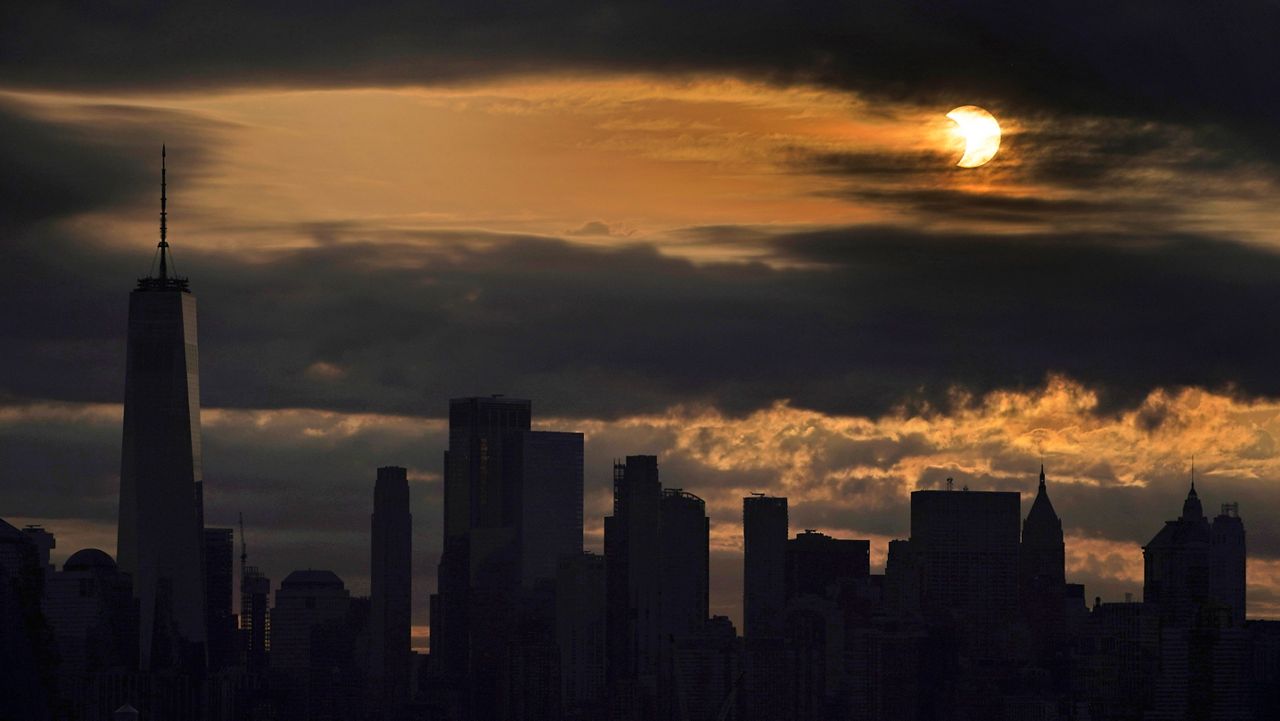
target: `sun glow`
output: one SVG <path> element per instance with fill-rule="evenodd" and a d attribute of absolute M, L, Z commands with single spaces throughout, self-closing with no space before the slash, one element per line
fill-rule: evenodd
<path fill-rule="evenodd" d="M 996 154 L 1000 147 L 1001 129 L 995 117 L 981 107 L 969 105 L 956 108 L 947 113 L 947 117 L 956 123 L 955 132 L 965 141 L 964 153 L 957 165 L 963 168 L 976 168 L 989 162 Z"/>

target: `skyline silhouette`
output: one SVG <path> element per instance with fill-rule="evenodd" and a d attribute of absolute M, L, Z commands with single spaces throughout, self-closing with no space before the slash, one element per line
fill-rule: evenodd
<path fill-rule="evenodd" d="M 252 719 L 658 721 L 1271 718 L 1280 686 L 1280 333 L 1280 88 L 1280 11 L 1266 3 L 1075 4 L 808 2 L 803 4 L 548 0 L 500 8 L 459 1 L 219 6 L 188 2 L 103 8 L 14 0 L 0 30 L 0 652 L 1 721 L 140 713 L 142 721 Z"/>
<path fill-rule="evenodd" d="M 910 535 L 888 542 L 884 573 L 871 573 L 871 540 L 836 538 L 809 528 L 790 536 L 788 499 L 755 492 L 742 498 L 744 632 L 710 608 L 712 520 L 703 497 L 663 482 L 656 455 L 630 455 L 613 463 L 613 513 L 603 519 L 603 556 L 584 550 L 584 433 L 533 429 L 532 402 L 502 395 L 455 398 L 449 404 L 449 447 L 442 456 L 442 553 L 434 595 L 414 600 L 410 471 L 402 466 L 377 467 L 369 535 L 370 597 L 354 596 L 337 573 L 310 565 L 287 574 L 277 589 L 249 561 L 241 516 L 239 582 L 233 581 L 235 529 L 205 525 L 195 306 L 188 279 L 169 275 L 165 173 L 162 162 L 160 237 L 154 274 L 138 281 L 130 305 L 118 531 L 127 566 L 98 548 L 76 550 L 61 567 L 51 561 L 57 528 L 0 526 L 0 596 L 7 611 L 2 650 L 19 664 L 3 675 L 6 688 L 36 690 L 2 712 L 31 719 L 93 719 L 134 714 L 146 719 L 658 719 L 783 719 L 1262 718 L 1278 709 L 1270 684 L 1280 649 L 1280 622 L 1248 619 L 1246 533 L 1236 502 L 1224 502 L 1216 519 L 1207 519 L 1192 476 L 1182 510 L 1144 545 L 1143 599 L 1105 604 L 1067 574 L 1067 541 L 1041 463 L 1036 495 L 1024 517 L 1020 493 L 954 487 L 910 492 Z M 414 604 L 430 609 L 430 653 L 413 652 L 410 627 Z"/>

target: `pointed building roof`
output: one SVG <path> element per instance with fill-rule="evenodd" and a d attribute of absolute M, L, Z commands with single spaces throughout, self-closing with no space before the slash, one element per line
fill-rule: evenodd
<path fill-rule="evenodd" d="M 1060 520 L 1050 500 L 1047 492 L 1044 466 L 1041 465 L 1037 494 L 1026 519 L 1027 523 L 1047 523 L 1060 525 Z"/>

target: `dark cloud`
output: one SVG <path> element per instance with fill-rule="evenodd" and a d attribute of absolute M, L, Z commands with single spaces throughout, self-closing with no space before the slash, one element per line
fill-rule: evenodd
<path fill-rule="evenodd" d="M 1184 124 L 1222 126 L 1275 152 L 1273 125 L 1280 116 L 1280 80 L 1272 70 L 1280 64 L 1280 9 L 1269 3 L 1206 4 L 1191 1 L 1122 3 L 1054 1 L 1030 4 L 1000 1 L 883 3 L 835 0 L 797 5 L 761 0 L 725 4 L 708 0 L 680 3 L 560 0 L 512 4 L 395 2 L 372 6 L 344 3 L 149 3 L 91 6 L 33 1 L 7 4 L 0 18 L 0 81 L 9 86 L 184 91 L 199 87 L 437 83 L 540 70 L 685 72 L 706 71 L 738 73 L 775 82 L 810 81 L 889 98 L 960 104 L 975 102 L 998 111 L 1159 117 Z"/>
<path fill-rule="evenodd" d="M 257 256 L 251 265 L 235 254 L 175 247 L 201 304 L 202 384 L 207 404 L 228 407 L 302 407 L 438 416 L 446 397 L 499 390 L 541 399 L 548 413 L 600 418 L 663 410 L 676 403 L 705 403 L 739 413 L 789 398 L 797 406 L 835 413 L 876 414 L 908 401 L 946 407 L 956 386 L 972 392 L 1038 387 L 1049 373 L 1062 373 L 1100 389 L 1109 408 L 1138 403 L 1153 388 L 1195 385 L 1255 395 L 1280 396 L 1271 359 L 1280 354 L 1280 257 L 1266 250 L 1203 236 L 1059 234 L 989 237 L 877 227 L 848 227 L 776 236 L 765 246 L 784 269 L 760 263 L 694 264 L 637 243 L 595 250 L 548 238 L 467 233 L 362 242 L 355 233 L 323 245 Z M 128 291 L 151 257 L 149 247 L 127 252 L 76 241 L 38 224 L 15 236 L 0 281 L 0 303 L 29 310 L 4 316 L 3 392 L 13 396 L 115 402 L 121 391 L 124 317 Z M 733 228 L 704 232 L 732 241 Z"/>

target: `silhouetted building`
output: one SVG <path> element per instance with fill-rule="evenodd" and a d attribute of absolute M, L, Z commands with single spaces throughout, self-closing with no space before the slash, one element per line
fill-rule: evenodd
<path fill-rule="evenodd" d="M 606 574 L 605 557 L 583 552 L 575 555 L 562 557 L 559 561 L 555 594 L 556 604 L 556 636 L 560 657 L 561 697 L 564 718 L 569 719 L 600 719 L 603 715 L 605 695 L 606 611 Z"/>
<path fill-rule="evenodd" d="M 59 671 L 63 674 L 80 674 L 110 670 L 127 671 L 135 669 L 138 661 L 137 634 L 137 601 L 133 598 L 131 578 L 119 570 L 114 560 L 106 553 L 97 549 L 84 549 L 72 554 L 65 562 L 62 569 L 47 580 L 45 591 L 45 614 L 53 630 L 60 662 Z"/>
<path fill-rule="evenodd" d="M 1251 713 L 1248 677 L 1250 662 L 1250 635 L 1244 628 L 1245 542 L 1243 524 L 1233 503 L 1211 524 L 1205 515 L 1193 481 L 1179 518 L 1168 522 L 1144 548 L 1144 607 L 1150 611 L 1152 628 L 1147 645 L 1156 660 L 1151 706 L 1144 719 L 1247 719 Z"/>
<path fill-rule="evenodd" d="M 44 572 L 41 562 L 40 549 L 35 539 L 0 519 L 0 661 L 0 718 L 6 718 L 41 721 L 49 716 L 55 693 L 53 637 L 41 609 Z"/>
<path fill-rule="evenodd" d="M 1182 513 L 1178 519 L 1166 522 L 1164 526 L 1144 547 L 1144 603 L 1163 627 L 1188 627 L 1194 622 L 1200 609 L 1210 599 L 1211 552 L 1212 534 L 1210 524 L 1205 516 L 1193 483 L 1183 506 Z"/>
<path fill-rule="evenodd" d="M 521 584 L 526 588 L 532 588 L 540 582 L 552 582 L 556 579 L 558 559 L 563 556 L 581 554 L 583 534 L 583 434 L 574 432 L 526 431 L 516 435 L 511 446 L 518 475 L 513 484 L 519 509 L 520 567 Z"/>
<path fill-rule="evenodd" d="M 407 469 L 399 467 L 382 467 L 377 470 L 374 493 L 374 510 L 371 521 L 371 608 L 370 617 L 371 651 L 370 674 L 374 692 L 374 703 L 388 716 L 409 701 L 411 646 L 412 523 Z"/>
<path fill-rule="evenodd" d="M 652 718 L 657 715 L 657 679 L 660 661 L 661 615 L 661 487 L 656 456 L 627 456 L 625 463 L 614 463 L 613 514 L 604 521 L 604 542 L 607 572 L 607 672 L 613 716 Z"/>
<path fill-rule="evenodd" d="M 960 718 L 991 718 L 1005 714 L 1007 704 L 1021 704 L 1028 685 L 1018 674 L 1029 660 L 1018 636 L 1009 632 L 1018 618 L 1018 564 L 1020 541 L 1020 498 L 1017 492 L 982 492 L 965 490 L 916 491 L 911 494 L 911 555 L 918 569 L 922 620 L 928 625 L 930 650 L 921 673 L 936 677 L 938 681 L 921 687 L 921 715 L 925 718 L 948 713 Z"/>
<path fill-rule="evenodd" d="M 388 709 L 368 694 L 368 676 L 370 656 L 370 600 L 366 598 L 352 598 L 342 615 L 320 621 L 311 627 L 305 705 L 308 721 L 344 721 L 367 718 L 378 709 Z"/>
<path fill-rule="evenodd" d="M 351 603 L 350 595 L 339 577 L 327 570 L 299 570 L 288 574 L 275 594 L 275 604 L 271 611 L 270 664 L 274 685 L 281 693 L 282 705 L 288 718 L 311 719 L 319 708 L 317 690 L 312 687 L 313 647 L 313 631 L 327 623 L 345 618 Z"/>
<path fill-rule="evenodd" d="M 270 631 L 269 599 L 270 593 L 270 580 L 263 575 L 257 567 L 247 566 L 242 568 L 241 579 L 241 598 L 239 620 L 242 657 L 246 670 L 252 673 L 261 673 L 266 671 L 268 662 L 268 646 Z"/>
<path fill-rule="evenodd" d="M 1044 470 L 1042 465 L 1037 493 L 1023 525 L 1019 559 L 1019 598 L 1023 616 L 1028 624 L 1037 661 L 1050 673 L 1058 684 L 1065 685 L 1067 640 L 1066 636 L 1063 598 L 1065 587 L 1065 549 L 1062 524 L 1053 507 L 1048 495 Z"/>
<path fill-rule="evenodd" d="M 915 557 L 909 540 L 897 539 L 889 541 L 884 582 L 884 610 L 888 613 L 901 618 L 914 618 L 920 614 L 920 569 Z"/>
<path fill-rule="evenodd" d="M 700 628 L 676 640 L 674 651 L 674 718 L 686 721 L 732 721 L 739 718 L 737 699 L 742 679 L 742 655 L 741 642 L 731 621 L 723 615 L 703 620 Z"/>
<path fill-rule="evenodd" d="M 233 612 L 233 563 L 234 551 L 233 530 L 229 528 L 205 528 L 203 537 L 206 599 L 206 628 L 209 668 L 215 670 L 235 664 L 238 656 L 236 645 L 236 619 Z"/>
<path fill-rule="evenodd" d="M 206 623 L 202 555 L 202 515 L 198 485 L 202 479 L 196 301 L 185 278 L 170 274 L 162 173 L 161 235 L 156 275 L 140 279 L 130 298 L 128 328 L 118 534 L 118 567 L 133 577 L 135 594 L 140 602 L 140 658 L 143 669 L 177 666 L 199 672 L 205 660 Z"/>
<path fill-rule="evenodd" d="M 743 611 L 744 615 L 744 637 L 781 637 L 780 617 L 786 598 L 786 551 L 788 535 L 788 507 L 786 498 L 753 495 L 743 499 L 744 565 Z"/>
<path fill-rule="evenodd" d="M 704 500 L 679 488 L 663 489 L 660 503 L 661 525 L 661 598 L 662 620 L 661 632 L 666 646 L 679 637 L 702 632 L 708 618 L 709 596 L 709 543 L 710 521 L 706 514 Z"/>
<path fill-rule="evenodd" d="M 911 492 L 911 549 L 920 569 L 921 599 L 925 612 L 932 615 L 960 613 L 973 617 L 1008 618 L 1017 608 L 1017 573 L 1020 541 L 1019 526 L 1019 494 L 1015 492 L 939 491 L 926 490 Z"/>
<path fill-rule="evenodd" d="M 533 654 L 546 643 L 554 643 L 554 608 L 549 596 L 555 584 L 557 558 L 582 552 L 582 434 L 530 430 L 531 402 L 495 396 L 450 401 L 450 444 L 445 456 L 445 541 L 439 569 L 438 592 L 432 599 L 432 654 L 443 674 L 445 694 L 464 688 L 459 704 L 476 717 L 495 717 L 507 706 L 500 684 L 505 674 L 533 671 L 531 666 L 514 667 L 512 653 Z M 523 651 L 510 646 L 519 633 Z M 536 618 L 526 613 L 531 609 L 546 609 Z M 536 675 L 522 675 L 519 683 L 532 682 Z"/>
<path fill-rule="evenodd" d="M 1216 604 L 1228 610 L 1230 622 L 1234 625 L 1243 625 L 1246 617 L 1246 555 L 1245 532 L 1239 513 L 1238 503 L 1222 503 L 1221 512 L 1211 523 L 1211 561 L 1210 596 Z"/>
<path fill-rule="evenodd" d="M 50 562 L 51 549 L 56 548 L 56 539 L 54 535 L 39 525 L 26 525 L 22 530 L 35 544 L 37 551 L 37 563 L 46 578 L 57 569 Z"/>
<path fill-rule="evenodd" d="M 837 597 L 842 589 L 848 588 L 858 579 L 866 579 L 869 575 L 869 540 L 837 539 L 812 530 L 805 530 L 786 543 L 786 595 L 788 599 L 806 595 L 821 597 Z"/>

